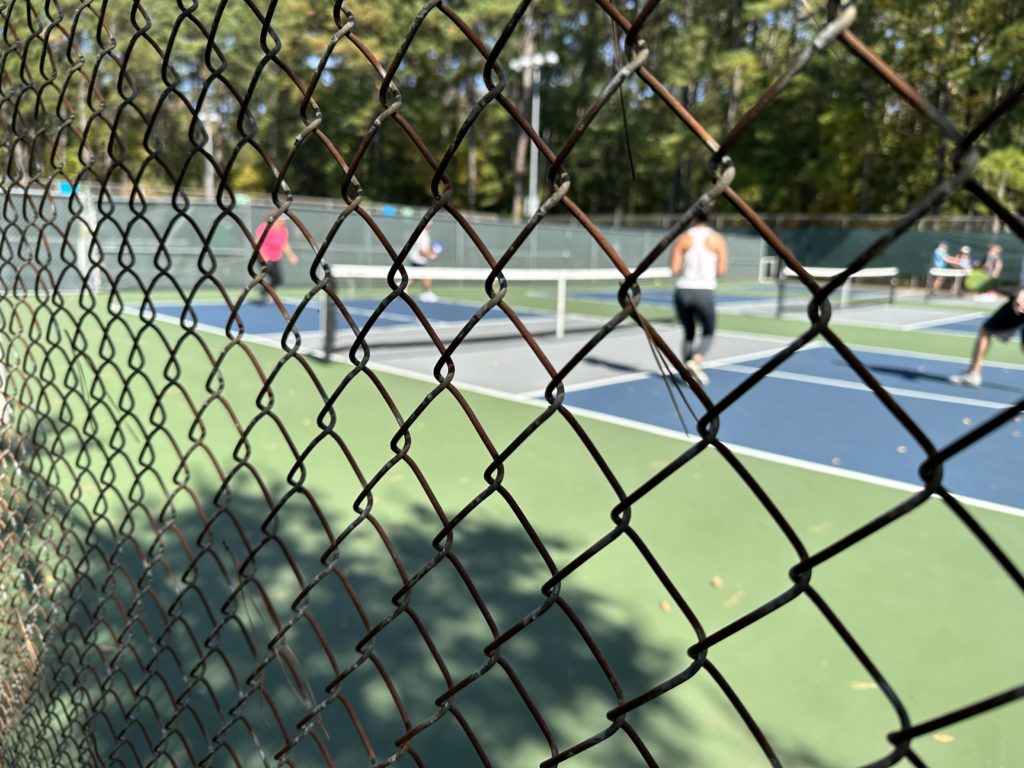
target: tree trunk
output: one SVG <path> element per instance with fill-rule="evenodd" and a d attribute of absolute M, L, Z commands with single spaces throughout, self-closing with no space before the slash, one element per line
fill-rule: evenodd
<path fill-rule="evenodd" d="M 864 127 L 864 135 L 862 141 L 863 148 L 862 155 L 858 209 L 861 214 L 869 213 L 872 199 L 872 187 L 871 183 L 872 163 L 873 156 L 876 151 L 876 144 L 872 133 L 875 127 L 868 121 Z M 866 115 L 872 114 L 874 107 L 874 100 L 870 96 L 863 101 L 863 110 Z"/>
<path fill-rule="evenodd" d="M 470 209 L 475 210 L 477 206 L 478 160 L 478 153 L 477 130 L 470 129 L 465 138 L 467 163 L 466 201 Z M 463 107 L 461 111 L 463 115 L 467 115 L 476 102 L 478 97 L 474 81 L 471 77 L 463 90 Z"/>
<path fill-rule="evenodd" d="M 467 151 L 467 204 L 471 210 L 476 210 L 478 206 L 477 195 L 478 167 L 478 158 L 477 143 L 472 130 L 466 139 L 468 144 Z"/>
<path fill-rule="evenodd" d="M 865 146 L 862 154 L 861 173 L 859 196 L 859 213 L 866 214 L 870 212 L 871 189 L 870 180 L 870 166 L 871 154 L 873 150 L 871 146 Z"/>
<path fill-rule="evenodd" d="M 679 203 L 682 181 L 682 170 L 680 164 L 677 159 L 672 178 L 670 197 L 667 211 L 670 215 L 676 212 Z"/>
<path fill-rule="evenodd" d="M 527 172 L 527 161 L 529 145 L 529 137 L 520 129 L 517 135 L 513 171 L 513 194 L 512 217 L 515 222 L 521 221 L 523 215 L 524 183 Z M 524 33 L 521 57 L 531 57 L 535 52 L 535 30 L 533 8 L 531 5 L 524 13 L 520 25 Z M 529 118 L 530 110 L 530 101 L 533 84 L 533 68 L 528 66 L 523 69 L 522 76 L 523 92 L 521 112 Z"/>
<path fill-rule="evenodd" d="M 733 69 L 729 87 L 725 127 L 729 128 L 735 125 L 739 117 L 739 105 L 743 87 L 743 70 L 738 66 Z M 729 11 L 729 42 L 731 50 L 737 50 L 743 47 L 742 0 L 734 0 Z"/>
<path fill-rule="evenodd" d="M 736 67 L 733 72 L 730 85 L 726 119 L 726 126 L 730 128 L 736 124 L 739 116 L 739 103 L 743 88 L 743 73 L 741 67 Z"/>
<path fill-rule="evenodd" d="M 998 186 L 996 192 L 996 197 L 1000 200 L 1005 200 L 1007 189 L 1007 173 L 1004 167 L 1000 174 Z M 993 234 L 1000 233 L 1003 229 L 1004 225 L 998 215 L 993 214 L 991 230 Z"/>

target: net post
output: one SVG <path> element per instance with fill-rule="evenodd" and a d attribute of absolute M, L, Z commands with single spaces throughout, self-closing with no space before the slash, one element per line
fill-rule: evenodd
<path fill-rule="evenodd" d="M 320 324 L 323 337 L 323 360 L 328 361 L 334 348 L 335 329 L 336 323 L 332 298 L 336 295 L 336 281 L 332 270 L 328 264 L 325 292 L 322 302 Z"/>
<path fill-rule="evenodd" d="M 555 334 L 557 339 L 564 338 L 565 332 L 567 285 L 568 279 L 564 274 L 557 277 L 556 290 L 556 305 Z"/>
<path fill-rule="evenodd" d="M 777 275 L 777 284 L 778 288 L 777 293 L 777 304 L 775 316 L 779 318 L 783 316 L 786 273 L 785 267 L 780 265 L 780 268 Z"/>

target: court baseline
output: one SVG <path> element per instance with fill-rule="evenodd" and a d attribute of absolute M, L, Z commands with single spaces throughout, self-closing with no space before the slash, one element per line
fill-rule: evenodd
<path fill-rule="evenodd" d="M 819 347 L 795 353 L 783 366 L 744 395 L 722 415 L 718 435 L 724 442 L 823 466 L 837 467 L 921 487 L 917 470 L 928 454 L 831 347 Z M 1024 367 L 994 366 L 987 370 L 985 387 L 966 391 L 947 382 L 946 377 L 963 366 L 947 359 L 912 356 L 883 352 L 857 350 L 858 356 L 937 449 L 953 441 L 994 415 L 999 409 L 1024 407 Z M 1022 445 L 1022 426 L 1018 420 L 1005 425 L 944 464 L 944 483 L 952 492 L 1011 508 L 1019 508 L 1018 458 Z M 693 422 L 681 426 L 661 376 L 651 375 L 629 381 L 566 392 L 566 401 L 570 406 L 668 430 L 696 432 Z M 709 396 L 717 402 L 758 368 L 730 364 L 710 370 Z M 690 405 L 700 406 L 693 397 Z"/>

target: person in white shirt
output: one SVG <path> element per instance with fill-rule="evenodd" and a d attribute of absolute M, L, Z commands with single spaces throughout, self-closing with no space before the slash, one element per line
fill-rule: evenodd
<path fill-rule="evenodd" d="M 425 266 L 437 258 L 437 249 L 433 246 L 430 235 L 431 225 L 427 223 L 415 242 L 412 250 L 409 254 L 407 260 L 409 265 L 415 267 Z M 431 289 L 433 280 L 429 278 L 419 278 L 423 288 L 419 298 L 425 302 L 438 302 L 438 297 Z M 415 270 L 410 273 L 410 288 L 413 281 Z"/>
<path fill-rule="evenodd" d="M 949 377 L 949 381 L 957 385 L 979 387 L 982 383 L 981 371 L 993 334 L 1004 341 L 1009 340 L 1017 329 L 1021 329 L 1021 343 L 1024 350 L 1024 262 L 1022 262 L 1017 289 L 1013 296 L 985 321 L 976 338 L 969 367 L 963 372 Z"/>
<path fill-rule="evenodd" d="M 714 295 L 718 279 L 727 273 L 728 265 L 728 253 L 725 238 L 707 224 L 708 214 L 700 209 L 695 217 L 697 223 L 680 236 L 673 247 L 670 259 L 671 272 L 676 277 L 675 304 L 677 313 L 683 328 L 684 336 L 682 352 L 684 364 L 697 381 L 706 386 L 709 380 L 703 369 L 703 362 L 711 344 L 715 328 L 715 306 Z M 697 321 L 701 326 L 701 337 L 699 343 L 695 343 Z"/>

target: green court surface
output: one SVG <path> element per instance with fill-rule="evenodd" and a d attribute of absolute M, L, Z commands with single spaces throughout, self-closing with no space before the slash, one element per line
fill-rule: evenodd
<path fill-rule="evenodd" d="M 296 724 L 312 702 L 331 700 L 289 756 L 300 766 L 317 754 L 316 733 L 340 765 L 362 764 L 367 755 L 349 707 L 379 758 L 408 727 L 438 715 L 437 700 L 453 682 L 479 675 L 450 701 L 496 766 L 530 766 L 610 728 L 608 711 L 687 670 L 698 635 L 687 609 L 710 636 L 791 590 L 798 550 L 724 457 L 711 447 L 628 505 L 628 525 L 616 526 L 612 510 L 689 449 L 691 442 L 474 392 L 435 391 L 431 382 L 283 355 L 279 347 L 227 345 L 223 338 L 91 309 L 46 307 L 24 300 L 2 310 L 5 323 L 45 328 L 46 342 L 9 350 L 10 390 L 23 401 L 11 429 L 44 447 L 29 463 L 38 482 L 22 490 L 67 529 L 40 528 L 43 572 L 67 589 L 52 602 L 103 594 L 105 611 L 135 604 L 135 654 L 92 654 L 83 662 L 120 671 L 91 683 L 101 745 L 111 748 L 122 725 L 181 695 L 191 674 L 208 682 L 188 689 L 193 716 L 179 717 L 166 744 L 169 757 L 202 747 L 202 714 L 239 704 L 240 721 L 224 736 L 246 766 L 259 758 L 241 719 L 269 744 L 302 735 Z M 935 498 L 814 569 L 810 584 L 888 683 L 916 724 L 1018 685 L 1024 668 L 1024 615 L 1019 588 L 945 503 Z M 784 766 L 869 765 L 891 753 L 886 735 L 901 728 L 897 713 L 871 675 L 808 594 L 798 594 L 777 609 L 712 645 L 706 656 L 762 731 Z M 627 719 L 660 765 L 720 768 L 768 764 L 763 752 L 727 695 L 706 668 L 630 713 Z M 906 500 L 909 492 L 764 459 L 739 456 L 808 553 L 818 552 Z M 912 748 L 928 767 L 1024 765 L 1019 701 L 917 738 Z M 427 765 L 473 765 L 478 760 L 452 711 L 411 741 Z M 841 331 L 846 342 L 965 355 L 970 339 L 849 327 Z M 1024 567 L 1024 518 L 975 508 L 971 514 L 1017 566 Z M 610 768 L 645 764 L 622 728 L 590 749 L 581 764 Z M 722 315 L 723 328 L 790 337 L 807 322 Z M 272 657 L 257 680 L 235 680 L 228 670 L 252 670 L 280 630 L 277 644 L 300 671 Z M 117 645 L 101 620 L 74 608 L 60 621 L 88 628 L 83 634 Z M 549 594 L 541 591 L 546 581 L 589 550 L 593 552 Z M 485 649 L 497 635 L 533 616 L 489 658 Z M 592 650 L 599 650 L 621 689 L 617 695 Z M 170 616 L 172 630 L 158 639 L 146 633 Z M 280 722 L 262 698 L 270 690 Z M 441 538 L 442 518 L 458 523 Z M 126 742 L 144 738 L 137 723 Z M 138 547 L 117 543 L 126 531 Z"/>

